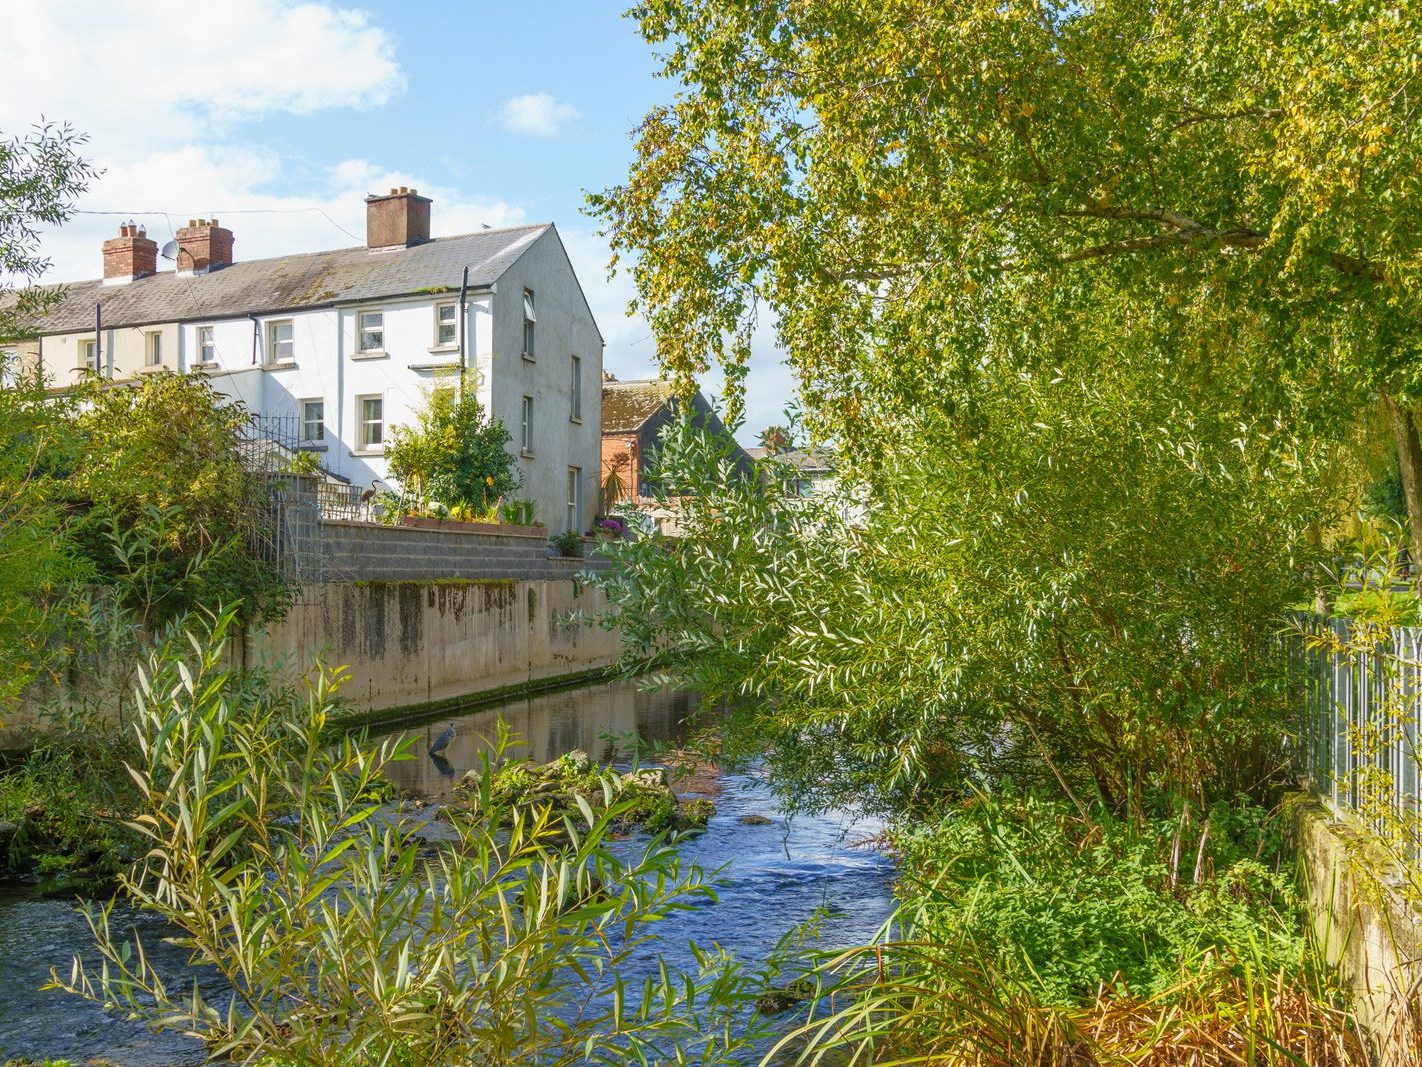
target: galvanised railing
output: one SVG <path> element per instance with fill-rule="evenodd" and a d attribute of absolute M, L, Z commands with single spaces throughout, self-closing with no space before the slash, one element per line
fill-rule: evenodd
<path fill-rule="evenodd" d="M 1339 808 L 1353 811 L 1401 855 L 1415 862 L 1422 858 L 1418 832 L 1422 825 L 1422 797 L 1419 793 L 1419 720 L 1422 716 L 1422 627 L 1380 626 L 1316 617 L 1301 619 L 1293 651 L 1295 677 L 1302 689 L 1304 724 L 1300 763 L 1315 787 Z"/>

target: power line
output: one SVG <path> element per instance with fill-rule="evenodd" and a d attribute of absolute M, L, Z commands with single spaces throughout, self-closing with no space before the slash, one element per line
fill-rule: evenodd
<path fill-rule="evenodd" d="M 364 238 L 349 231 L 336 222 L 324 209 L 316 207 L 277 209 L 273 208 L 255 209 L 206 210 L 204 215 L 222 216 L 260 214 L 290 214 L 315 212 L 319 214 L 335 228 L 347 236 L 359 242 L 363 242 Z M 194 213 L 158 210 L 106 210 L 74 209 L 73 214 L 84 215 L 133 217 L 147 215 L 160 215 L 169 220 L 169 225 L 171 230 L 171 217 L 194 217 Z"/>

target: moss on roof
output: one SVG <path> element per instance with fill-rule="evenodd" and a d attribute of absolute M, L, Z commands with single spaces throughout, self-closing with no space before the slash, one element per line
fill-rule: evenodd
<path fill-rule="evenodd" d="M 674 394 L 672 383 L 663 380 L 605 381 L 602 388 L 602 433 L 628 433 L 638 431 L 649 418 L 669 402 Z"/>

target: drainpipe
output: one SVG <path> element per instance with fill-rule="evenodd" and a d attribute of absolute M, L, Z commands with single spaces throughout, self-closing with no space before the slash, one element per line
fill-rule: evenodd
<path fill-rule="evenodd" d="M 457 397 L 462 400 L 463 381 L 467 370 L 466 343 L 467 309 L 468 275 L 469 270 L 467 264 L 463 270 L 458 307 L 459 311 L 459 359 L 461 371 L 457 385 Z"/>
<path fill-rule="evenodd" d="M 101 302 L 96 302 L 95 313 L 95 361 L 94 370 L 97 376 L 102 376 L 103 372 L 102 327 Z"/>
<path fill-rule="evenodd" d="M 259 321 L 256 315 L 249 314 L 249 318 L 253 324 L 252 343 L 252 365 L 257 365 L 258 359 Z"/>

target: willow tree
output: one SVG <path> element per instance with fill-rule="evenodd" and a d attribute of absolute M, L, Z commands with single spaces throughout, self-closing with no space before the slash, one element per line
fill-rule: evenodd
<path fill-rule="evenodd" d="M 850 455 L 874 456 L 917 405 L 940 396 L 941 377 L 972 373 L 976 331 L 999 322 L 1002 301 L 1038 301 L 1037 328 L 1070 332 L 1105 299 L 1235 318 L 1264 365 L 1333 391 L 1341 379 L 1381 398 L 1393 425 L 1415 540 L 1422 549 L 1422 458 L 1413 406 L 1422 390 L 1418 301 L 1422 278 L 1422 125 L 1417 121 L 1422 7 L 1351 0 L 1162 0 L 1152 4 L 1035 0 L 883 0 L 648 0 L 633 12 L 680 88 L 673 101 L 652 111 L 637 132 L 637 157 L 627 183 L 593 199 L 619 255 L 628 255 L 665 364 L 684 383 L 718 361 L 734 387 L 742 378 L 757 317 L 768 307 L 800 384 L 810 427 L 847 443 Z"/>

